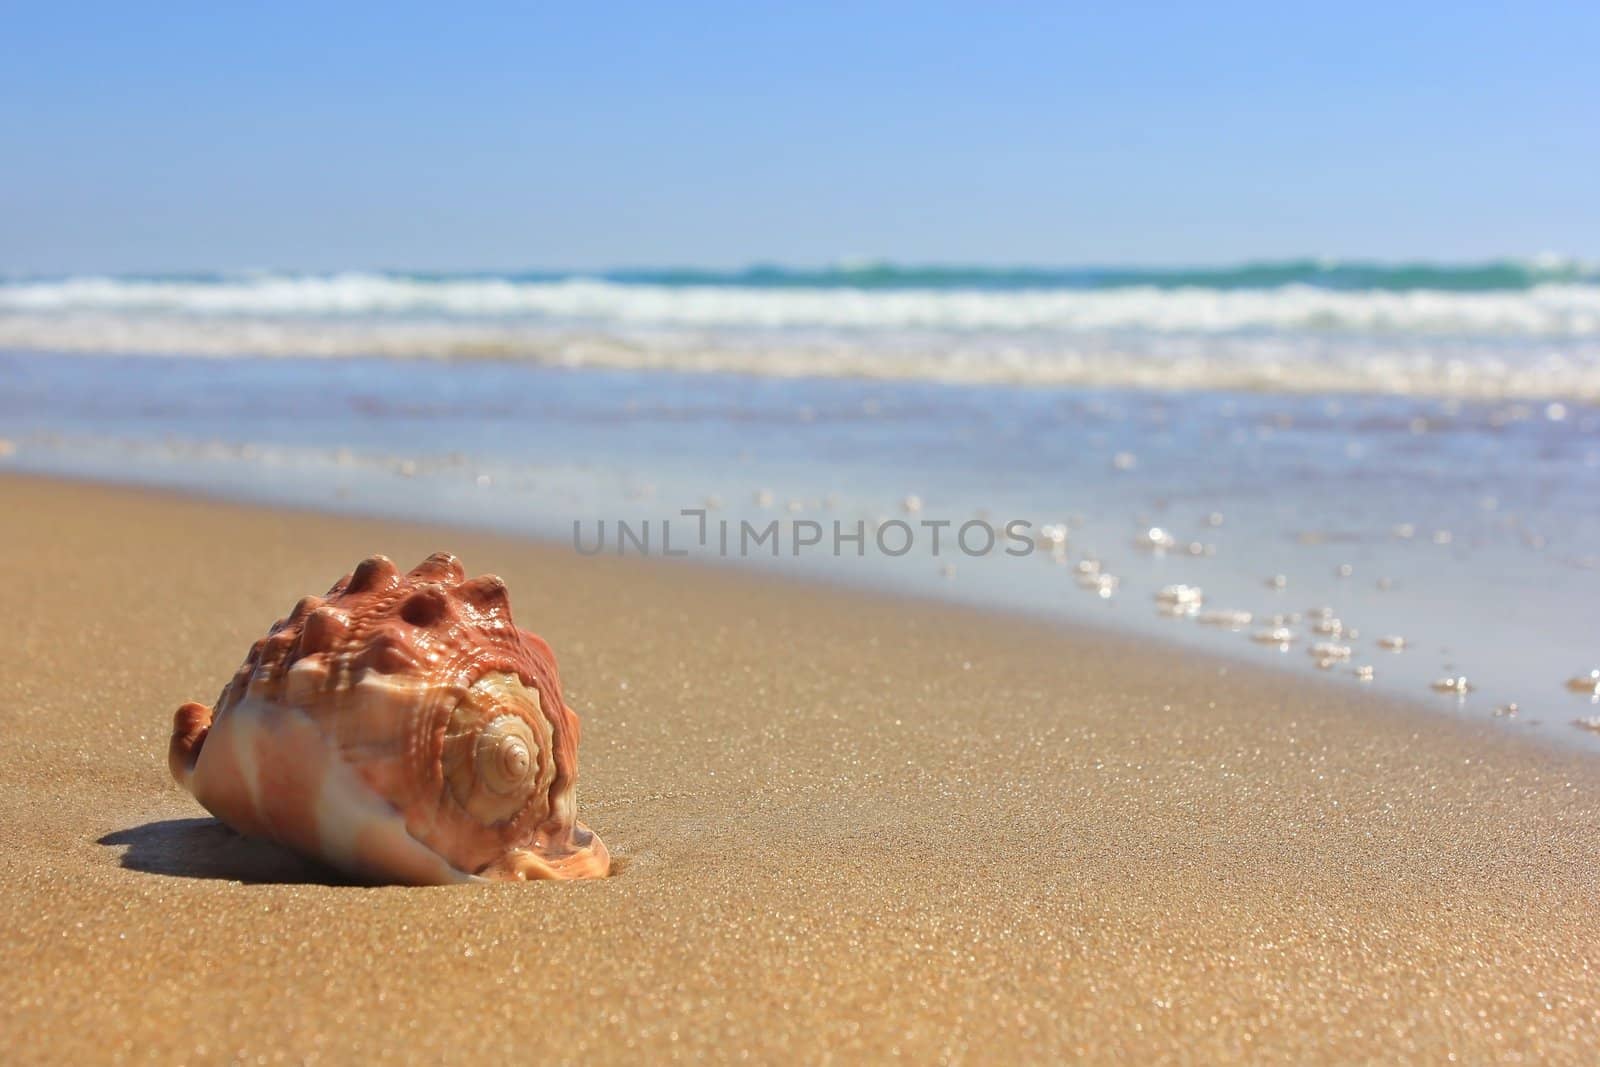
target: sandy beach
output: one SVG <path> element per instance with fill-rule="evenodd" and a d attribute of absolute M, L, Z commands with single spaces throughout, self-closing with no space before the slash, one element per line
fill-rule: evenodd
<path fill-rule="evenodd" d="M 1095 632 L 686 564 L 600 558 L 480 533 L 263 509 L 132 490 L 5 476 L 0 491 L 7 637 L 0 649 L 7 754 L 0 777 L 0 1018 L 8 1062 L 155 1061 L 172 1063 L 523 1060 L 615 1062 L 701 1057 L 722 1060 L 1095 1061 L 1592 1062 L 1599 1054 L 1600 767 L 1592 759 L 1340 686 Z M 164 758 L 173 710 L 186 699 L 209 700 L 271 621 L 375 551 L 408 565 L 441 547 L 508 581 L 517 621 L 554 645 L 571 702 L 583 719 L 579 813 L 620 859 L 606 882 L 414 889 L 347 886 L 311 864 L 224 830 L 170 779 Z"/>

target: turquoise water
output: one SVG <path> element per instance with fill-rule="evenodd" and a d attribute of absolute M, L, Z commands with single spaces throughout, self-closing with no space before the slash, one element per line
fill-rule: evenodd
<path fill-rule="evenodd" d="M 772 264 L 722 270 L 683 267 L 620 269 L 587 272 L 554 270 L 483 272 L 378 271 L 377 276 L 427 283 L 460 282 L 546 283 L 588 279 L 625 284 L 767 288 L 986 290 L 1058 289 L 1087 290 L 1139 287 L 1219 289 L 1268 289 L 1299 285 L 1341 290 L 1481 292 L 1498 290 L 1521 291 L 1544 285 L 1600 283 L 1600 266 L 1565 259 L 1523 260 L 1507 259 L 1458 264 L 1421 262 L 1392 263 L 1307 258 L 1210 267 L 1078 267 L 913 265 L 871 261 L 806 268 Z M 272 272 L 194 272 L 118 276 L 128 282 L 220 284 L 245 278 L 270 276 Z M 67 280 L 57 276 L 14 275 L 0 284 L 47 284 Z"/>

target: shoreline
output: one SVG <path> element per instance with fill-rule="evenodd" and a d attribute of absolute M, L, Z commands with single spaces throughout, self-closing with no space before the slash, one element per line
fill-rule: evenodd
<path fill-rule="evenodd" d="M 1567 747 L 1329 681 L 1066 623 L 687 561 L 588 558 L 515 536 L 216 501 L 186 493 L 3 474 L 5 567 L 22 637 L 2 651 L 13 753 L 0 787 L 6 1026 L 54 1055 L 433 1059 L 524 1047 L 552 1056 L 609 1060 L 700 1053 L 976 1060 L 996 1053 L 1035 1058 L 1439 1059 L 1594 1054 L 1591 902 L 1600 890 L 1600 764 Z M 163 754 L 173 708 L 211 695 L 271 620 L 375 550 L 408 564 L 439 547 L 507 579 L 517 623 L 550 639 L 583 728 L 579 813 L 624 861 L 619 877 L 590 886 L 428 890 L 340 887 L 298 860 L 223 832 L 167 776 Z M 573 1021 L 556 1030 L 529 1022 L 555 1012 Z"/>
<path fill-rule="evenodd" d="M 1280 649 L 1251 638 L 1287 626 L 1301 670 L 1443 706 L 1432 683 L 1465 674 L 1473 686 L 1464 715 L 1516 704 L 1521 714 L 1501 725 L 1512 732 L 1589 714 L 1565 683 L 1592 668 L 1592 604 L 1600 600 L 1599 411 L 1566 404 L 1470 406 L 1341 398 L 1293 401 L 1225 393 L 1170 395 L 934 387 L 881 390 L 845 382 L 765 385 L 750 379 L 374 363 L 357 373 L 321 362 L 92 361 L 0 356 L 0 374 L 17 388 L 3 435 L 12 443 L 6 469 L 196 489 L 257 503 L 424 521 L 441 515 L 510 534 L 567 542 L 573 520 L 657 520 L 704 505 L 730 521 L 885 525 L 917 502 L 919 521 L 1026 520 L 1040 535 L 1035 556 L 1065 564 L 1052 574 L 1026 560 L 935 550 L 925 530 L 903 558 L 868 550 L 864 563 L 827 549 L 753 564 L 809 579 L 835 574 L 852 586 L 930 592 L 945 600 L 1020 608 L 1261 660 L 1281 658 Z M 1181 586 L 1202 594 L 1186 618 L 1156 609 L 1162 592 Z M 1547 725 L 1571 745 L 1600 753 L 1600 734 Z M 268 397 L 266 405 L 217 404 L 217 395 Z M 1321 644 L 1337 651 L 1325 668 L 1307 652 Z M 1400 656 L 1379 639 L 1404 641 Z M 1045 544 L 1046 527 L 1067 538 Z"/>
<path fill-rule="evenodd" d="M 1288 657 L 1261 657 L 1259 646 L 1242 640 L 1233 644 L 1185 642 L 1181 631 L 1161 632 L 1124 617 L 1110 616 L 1099 626 L 1028 603 L 1004 606 L 988 601 L 954 598 L 881 578 L 850 581 L 822 571 L 780 571 L 767 568 L 761 559 L 619 555 L 599 553 L 602 563 L 688 569 L 696 573 L 729 574 L 786 587 L 798 586 L 888 603 L 902 602 L 908 611 L 946 609 L 1003 626 L 1022 626 L 1060 634 L 1065 639 L 1104 639 L 1119 644 L 1130 654 L 1194 657 L 1224 668 L 1274 676 L 1287 685 L 1323 688 L 1330 700 L 1345 696 L 1387 707 L 1387 712 L 1421 717 L 1420 727 L 1435 728 L 1441 720 L 1483 734 L 1486 744 L 1531 744 L 1534 748 L 1589 759 L 1600 759 L 1600 735 L 1575 729 L 1574 719 L 1584 708 L 1558 698 L 1550 702 L 1550 710 L 1574 710 L 1574 716 L 1500 718 L 1481 700 L 1469 713 L 1443 705 L 1449 697 L 1403 691 L 1391 686 L 1362 685 L 1340 675 L 1312 672 Z M 581 556 L 559 539 L 485 520 L 450 524 L 420 520 L 398 508 L 350 510 L 280 502 L 215 486 L 186 486 L 54 471 L 12 469 L 0 470 L 0 486 L 13 481 L 129 492 L 192 504 L 218 504 L 243 510 L 377 524 L 404 529 L 482 536 L 577 560 Z"/>

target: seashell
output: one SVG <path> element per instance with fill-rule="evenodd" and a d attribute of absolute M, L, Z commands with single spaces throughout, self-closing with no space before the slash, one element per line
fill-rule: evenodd
<path fill-rule="evenodd" d="M 492 575 L 468 580 L 456 557 L 438 552 L 404 575 L 383 555 L 365 559 L 323 597 L 306 596 L 256 644 L 212 708 L 189 702 L 176 712 L 168 762 L 174 776 L 214 815 L 243 834 L 268 838 L 366 880 L 415 884 L 606 876 L 611 865 L 606 847 L 576 819 L 578 718 L 563 701 L 555 659 L 547 643 L 512 621 L 505 583 Z"/>
<path fill-rule="evenodd" d="M 1571 691 L 1588 695 L 1600 696 L 1600 669 L 1594 669 L 1584 674 L 1567 679 L 1566 686 Z"/>

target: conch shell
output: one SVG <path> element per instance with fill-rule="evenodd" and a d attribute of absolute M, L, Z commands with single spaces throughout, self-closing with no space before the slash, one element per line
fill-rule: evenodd
<path fill-rule="evenodd" d="M 168 755 L 172 774 L 214 815 L 243 834 L 270 839 L 368 881 L 430 885 L 481 880 L 605 877 L 611 864 L 603 842 L 576 820 L 577 715 L 563 702 L 554 655 L 542 638 L 514 626 L 504 581 L 492 575 L 469 580 L 456 557 L 438 552 L 403 576 L 385 556 L 370 556 L 322 597 L 306 596 L 256 644 L 212 708 L 189 702 L 177 711 Z"/>

